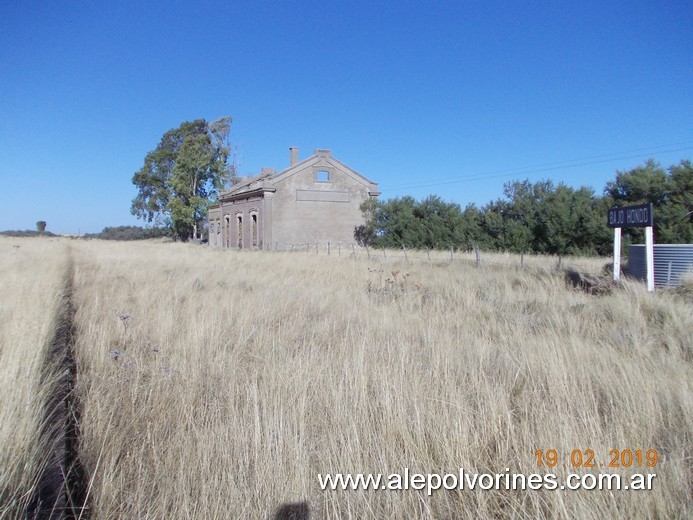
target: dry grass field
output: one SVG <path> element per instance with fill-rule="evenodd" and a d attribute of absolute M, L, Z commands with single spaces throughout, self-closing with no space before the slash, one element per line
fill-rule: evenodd
<path fill-rule="evenodd" d="M 81 405 L 79 457 L 86 470 L 92 518 L 272 518 L 281 504 L 307 502 L 313 519 L 330 518 L 684 518 L 690 514 L 693 467 L 691 436 L 693 421 L 693 311 L 684 295 L 661 291 L 649 296 L 642 285 L 626 282 L 608 294 L 593 295 L 568 286 L 552 258 L 528 261 L 524 269 L 446 260 L 446 254 L 419 254 L 427 260 L 360 256 L 214 250 L 201 246 L 165 243 L 68 242 L 74 265 L 77 387 Z M 403 473 L 405 468 L 418 473 L 519 473 L 556 473 L 561 479 L 570 472 L 657 473 L 652 491 L 550 491 L 464 490 L 450 491 L 320 490 L 318 473 Z M 26 356 L 20 357 L 2 343 L 2 449 L 11 448 L 15 462 L 33 453 L 25 441 L 34 424 L 8 427 L 7 416 L 21 424 L 25 416 L 8 408 L 5 390 L 29 403 L 35 400 L 37 364 L 47 331 L 40 333 L 3 332 Z M 608 463 L 610 450 L 658 450 L 657 467 L 601 468 L 563 468 L 573 450 L 594 450 L 595 462 Z M 3 280 L 9 278 L 24 295 L 3 309 L 3 328 L 23 309 L 36 305 L 25 289 L 34 283 L 34 271 L 6 258 L 13 253 L 2 243 Z M 57 281 L 65 253 L 59 248 L 45 253 L 41 275 Z M 537 467 L 536 450 L 556 449 L 563 459 L 555 468 Z M 48 306 L 37 313 L 26 309 L 28 327 L 48 327 Z M 606 260 L 579 260 L 580 269 L 599 272 Z M 24 239 L 19 254 L 42 244 Z"/>
<path fill-rule="evenodd" d="M 63 302 L 65 277 L 67 269 L 68 249 L 66 245 L 53 240 L 29 240 L 0 237 L 0 517 L 29 510 L 33 491 L 38 485 L 39 476 L 48 463 L 53 451 L 53 443 L 64 433 L 60 431 L 48 433 L 45 418 L 45 404 L 55 387 L 55 375 L 60 369 L 46 356 L 56 328 L 56 320 Z"/>

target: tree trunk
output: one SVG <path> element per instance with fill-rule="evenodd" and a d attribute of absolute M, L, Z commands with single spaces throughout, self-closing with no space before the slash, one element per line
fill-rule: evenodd
<path fill-rule="evenodd" d="M 195 218 L 195 209 L 193 206 L 193 240 L 198 240 L 198 230 L 197 221 Z M 198 175 L 196 170 L 193 176 L 193 180 L 191 194 L 191 198 L 196 196 L 196 189 L 198 181 Z"/>

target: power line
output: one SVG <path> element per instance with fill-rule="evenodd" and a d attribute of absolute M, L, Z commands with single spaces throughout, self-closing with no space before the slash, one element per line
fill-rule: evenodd
<path fill-rule="evenodd" d="M 392 191 L 398 189 L 409 189 L 456 184 L 491 179 L 523 175 L 590 165 L 610 162 L 618 160 L 637 158 L 654 153 L 669 153 L 682 151 L 693 150 L 693 146 L 666 150 L 656 150 L 662 148 L 693 143 L 693 140 L 673 143 L 628 151 L 597 155 L 531 166 L 511 168 L 487 172 L 476 176 L 430 182 L 423 184 L 410 184 L 398 185 L 383 189 L 382 191 Z M 642 152 L 633 156 L 633 152 Z M 593 159 L 608 157 L 600 160 Z"/>

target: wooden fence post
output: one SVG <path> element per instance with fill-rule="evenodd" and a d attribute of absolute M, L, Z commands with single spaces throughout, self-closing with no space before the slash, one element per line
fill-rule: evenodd
<path fill-rule="evenodd" d="M 406 249 L 404 245 L 404 243 L 402 243 L 402 248 L 404 252 L 406 262 L 407 260 L 408 262 L 408 259 Z"/>
<path fill-rule="evenodd" d="M 671 277 L 672 265 L 672 261 L 669 261 L 668 264 L 667 282 L 667 286 L 670 287 L 671 285 Z"/>
<path fill-rule="evenodd" d="M 480 265 L 480 251 L 478 246 L 475 247 L 476 262 L 476 266 L 479 267 Z"/>

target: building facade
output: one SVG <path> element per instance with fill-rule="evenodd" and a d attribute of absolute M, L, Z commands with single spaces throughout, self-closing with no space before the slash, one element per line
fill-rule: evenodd
<path fill-rule="evenodd" d="M 297 148 L 290 148 L 290 167 L 278 173 L 265 167 L 259 175 L 241 181 L 231 189 L 220 194 L 218 203 L 208 209 L 209 243 L 212 247 L 234 248 L 281 249 L 310 244 L 350 244 L 354 242 L 354 229 L 365 222 L 360 207 L 364 201 L 378 196 L 377 185 L 333 157 L 330 151 L 319 149 L 309 158 L 299 161 Z"/>

